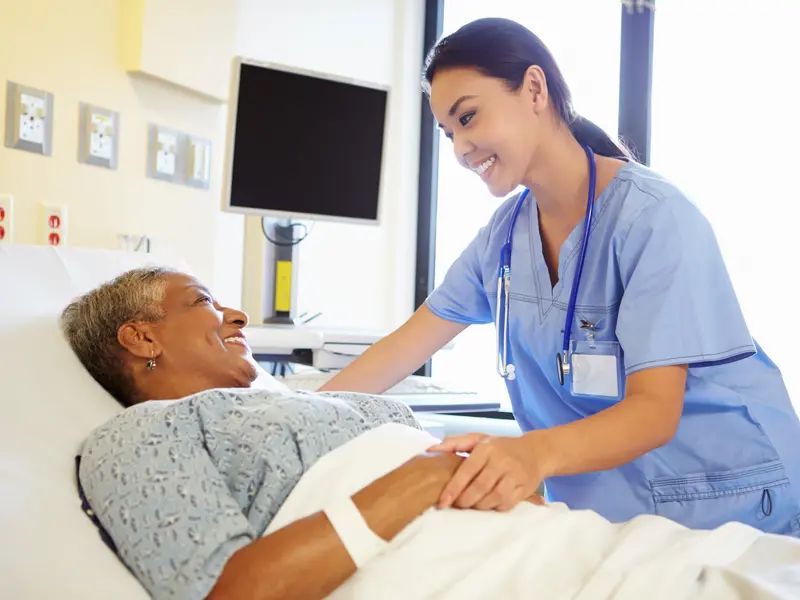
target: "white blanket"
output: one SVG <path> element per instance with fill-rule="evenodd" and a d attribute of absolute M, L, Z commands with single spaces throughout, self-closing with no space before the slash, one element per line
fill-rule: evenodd
<path fill-rule="evenodd" d="M 745 525 L 730 524 L 711 531 L 693 531 L 658 516 L 643 516 L 623 524 L 612 524 L 592 511 L 572 511 L 560 503 L 542 507 L 524 503 L 507 513 L 431 508 L 402 531 L 390 544 L 387 551 L 366 565 L 329 597 L 336 600 L 436 598 L 446 600 L 539 598 L 581 600 L 614 600 L 741 599 L 756 600 L 800 598 L 800 540 L 765 534 Z M 266 534 L 322 509 L 329 499 L 354 493 L 438 441 L 429 434 L 400 425 L 386 425 L 361 436 L 324 457 L 304 475 L 271 524 Z"/>

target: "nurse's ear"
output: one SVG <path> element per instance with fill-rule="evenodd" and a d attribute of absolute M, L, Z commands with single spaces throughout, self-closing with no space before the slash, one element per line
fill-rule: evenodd
<path fill-rule="evenodd" d="M 548 102 L 548 92 L 546 76 L 541 68 L 537 65 L 531 65 L 525 72 L 523 83 L 523 92 L 535 114 L 540 115 L 546 111 Z"/>

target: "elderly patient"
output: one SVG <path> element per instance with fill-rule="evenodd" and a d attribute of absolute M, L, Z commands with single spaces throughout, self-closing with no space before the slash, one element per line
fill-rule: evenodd
<path fill-rule="evenodd" d="M 132 270 L 71 303 L 62 313 L 63 326 L 71 346 L 89 373 L 127 409 L 93 432 L 84 445 L 79 476 L 89 503 L 118 549 L 118 554 L 154 598 L 319 598 L 333 591 L 355 571 L 354 562 L 323 511 L 263 537 L 264 531 L 300 478 L 319 458 L 366 431 L 389 422 L 420 427 L 407 406 L 384 398 L 352 394 L 280 393 L 248 389 L 258 374 L 243 332 L 248 320 L 244 313 L 220 306 L 205 287 L 188 275 L 157 268 Z M 462 459 L 452 454 L 427 454 L 418 456 L 361 490 L 352 499 L 372 530 L 387 541 L 435 502 Z"/>

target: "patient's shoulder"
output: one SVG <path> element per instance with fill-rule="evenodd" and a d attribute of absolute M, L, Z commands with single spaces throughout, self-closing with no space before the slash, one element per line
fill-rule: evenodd
<path fill-rule="evenodd" d="M 176 447 L 202 440 L 197 422 L 196 409 L 190 402 L 181 401 L 151 401 L 129 407 L 93 430 L 85 440 L 81 449 L 81 476 L 95 472 L 100 463 L 112 460 L 126 462 L 141 458 L 146 454 L 158 459 L 159 452 L 167 446 Z"/>

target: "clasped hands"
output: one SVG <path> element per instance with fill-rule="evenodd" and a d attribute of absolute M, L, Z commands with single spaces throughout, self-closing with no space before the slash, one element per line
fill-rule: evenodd
<path fill-rule="evenodd" d="M 524 500 L 544 505 L 544 499 L 535 492 L 545 476 L 538 458 L 525 437 L 494 437 L 483 434 L 474 433 L 447 438 L 440 443 L 428 449 L 429 452 L 448 452 L 468 454 L 444 489 L 437 504 L 439 508 L 455 507 L 465 509 L 508 511 Z"/>

